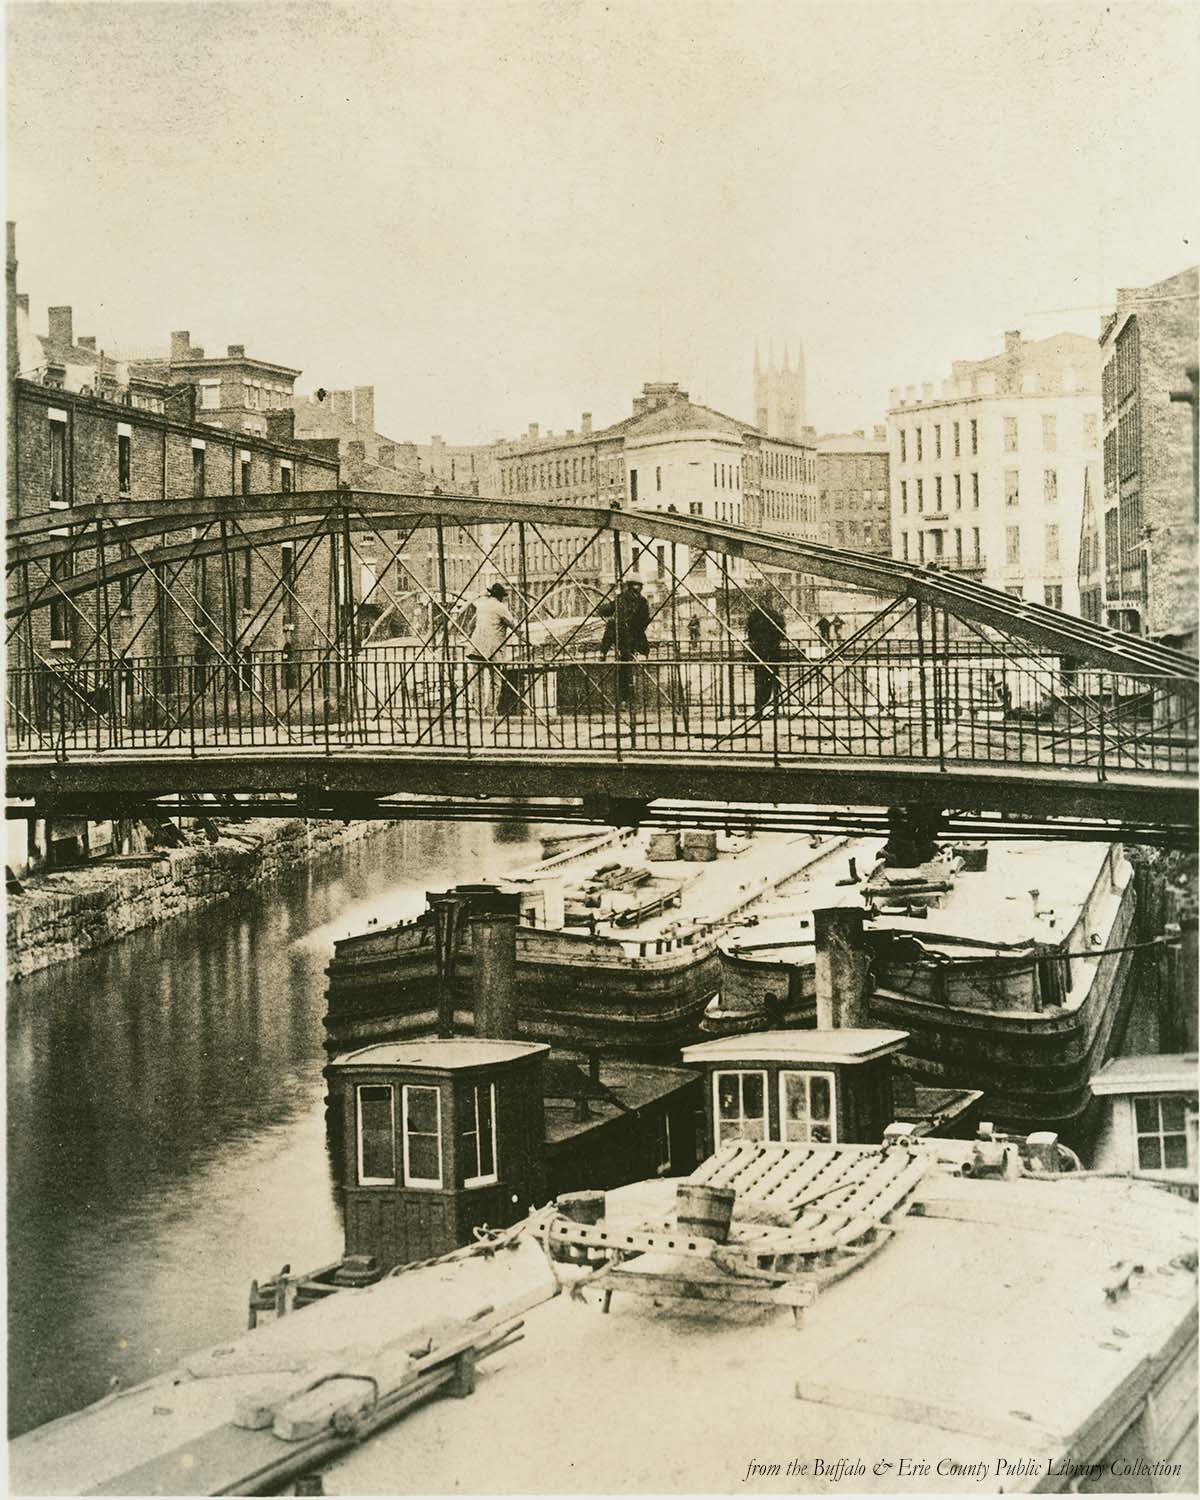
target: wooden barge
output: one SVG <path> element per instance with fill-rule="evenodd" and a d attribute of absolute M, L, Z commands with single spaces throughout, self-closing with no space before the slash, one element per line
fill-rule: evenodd
<path fill-rule="evenodd" d="M 592 1047 L 663 1060 L 697 1037 L 700 1015 L 719 984 L 718 938 L 755 903 L 777 890 L 841 840 L 767 834 L 751 838 L 612 830 L 583 840 L 505 879 L 499 889 L 519 893 L 521 904 L 515 973 L 521 1035 L 526 1039 L 585 1051 Z M 439 970 L 437 928 L 432 912 L 339 940 L 328 973 L 326 1029 L 329 1050 L 429 1034 L 437 1025 Z M 450 981 L 457 1033 L 473 1031 L 473 924 L 461 922 Z M 470 913 L 472 887 L 459 889 Z"/>
<path fill-rule="evenodd" d="M 986 855 L 948 851 L 917 877 L 909 870 L 871 873 L 879 845 L 865 840 L 846 845 L 836 858 L 816 867 L 785 910 L 766 910 L 756 922 L 728 935 L 720 942 L 721 994 L 707 1009 L 702 1026 L 709 1035 L 726 1035 L 772 1025 L 808 1028 L 816 1025 L 814 909 L 847 901 L 834 881 L 845 874 L 841 853 L 854 860 L 866 876 L 850 898 L 867 909 L 863 936 L 871 966 L 868 1009 L 871 1024 L 908 1032 L 902 1064 L 917 1082 L 982 1089 L 989 1115 L 1016 1130 L 1054 1129 L 1076 1144 L 1086 1143 L 1093 1112 L 1089 1081 L 1110 1056 L 1132 997 L 1136 902 L 1133 872 L 1119 845 L 992 843 Z"/>

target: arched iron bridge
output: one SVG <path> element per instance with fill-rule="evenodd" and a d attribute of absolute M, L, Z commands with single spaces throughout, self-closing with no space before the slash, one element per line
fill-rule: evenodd
<path fill-rule="evenodd" d="M 246 810 L 396 817 L 434 797 L 450 816 L 530 798 L 548 815 L 619 813 L 665 798 L 698 806 L 731 803 L 766 822 L 797 806 L 840 808 L 847 827 L 885 806 L 930 807 L 975 820 L 982 832 L 1034 826 L 1076 835 L 1190 838 L 1196 810 L 1197 661 L 1171 650 L 984 587 L 950 565 L 942 571 L 672 512 L 449 495 L 387 494 L 341 489 L 278 495 L 107 501 L 20 517 L 8 525 L 8 795 L 40 809 L 108 816 L 164 798 L 235 800 Z M 505 586 L 511 624 L 496 656 L 481 661 L 472 648 L 472 604 L 494 583 Z M 602 631 L 626 582 L 638 578 L 650 609 L 644 652 L 622 627 L 602 657 Z"/>

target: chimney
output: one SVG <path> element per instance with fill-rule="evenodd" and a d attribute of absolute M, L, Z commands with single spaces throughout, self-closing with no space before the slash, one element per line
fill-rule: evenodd
<path fill-rule="evenodd" d="M 190 331 L 173 331 L 170 335 L 170 361 L 175 362 L 188 360 L 190 349 Z"/>
<path fill-rule="evenodd" d="M 539 424 L 535 422 L 530 422 L 528 429 L 528 439 L 536 441 L 539 436 Z"/>
<path fill-rule="evenodd" d="M 354 468 L 360 468 L 366 464 L 366 452 L 365 443 L 360 440 L 350 440 L 347 445 L 347 455 L 348 463 Z"/>
<path fill-rule="evenodd" d="M 516 958 L 516 937 L 520 906 L 520 893 L 492 892 L 478 903 L 486 908 L 475 912 L 469 917 L 474 995 L 475 1032 L 478 1037 L 498 1040 L 519 1040 L 515 980 Z"/>
<path fill-rule="evenodd" d="M 381 444 L 378 449 L 377 462 L 379 466 L 389 468 L 396 468 L 396 446 L 392 444 Z"/>
<path fill-rule="evenodd" d="M 333 417 L 336 422 L 353 426 L 353 393 L 348 390 L 336 390 L 330 394 L 330 404 Z"/>
<path fill-rule="evenodd" d="M 78 340 L 78 347 L 92 351 L 96 350 L 96 336 L 80 336 Z"/>
<path fill-rule="evenodd" d="M 1008 393 L 1017 393 L 1021 391 L 1022 352 L 1020 331 L 1007 331 L 1004 337 L 1004 391 Z"/>
<path fill-rule="evenodd" d="M 232 344 L 227 346 L 227 357 L 232 358 L 245 358 L 245 346 L 241 344 Z"/>
<path fill-rule="evenodd" d="M 16 297 L 16 304 L 19 310 L 28 316 L 29 312 L 29 294 L 25 293 L 18 293 Z"/>
<path fill-rule="evenodd" d="M 592 413 L 588 412 L 584 412 L 581 416 L 581 426 L 580 430 L 583 435 L 591 435 L 592 431 Z"/>
<path fill-rule="evenodd" d="M 867 987 L 869 963 L 863 939 L 863 910 L 859 907 L 848 906 L 816 909 L 813 913 L 815 936 L 815 981 L 818 1030 L 863 1027 L 869 1025 Z"/>
<path fill-rule="evenodd" d="M 72 347 L 73 342 L 73 324 L 72 309 L 69 305 L 48 308 L 48 327 L 51 346 L 56 349 Z"/>
<path fill-rule="evenodd" d="M 355 426 L 368 434 L 375 434 L 375 409 L 373 385 L 355 386 L 353 393 Z"/>
<path fill-rule="evenodd" d="M 267 435 L 273 441 L 278 442 L 291 443 L 295 441 L 295 413 L 293 408 L 267 412 Z"/>

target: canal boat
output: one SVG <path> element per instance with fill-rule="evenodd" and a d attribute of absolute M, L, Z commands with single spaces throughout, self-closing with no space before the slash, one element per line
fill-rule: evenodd
<path fill-rule="evenodd" d="M 744 924 L 719 939 L 720 991 L 701 1021 L 704 1032 L 718 1036 L 772 1026 L 809 1027 L 816 1025 L 814 910 L 848 903 L 865 908 L 863 938 L 869 960 L 868 1009 L 871 1024 L 908 1032 L 902 1063 L 919 1084 L 980 1088 L 989 1116 L 1018 1130 L 1055 1129 L 1076 1144 L 1087 1141 L 1094 1115 L 1089 1082 L 1110 1056 L 1132 997 L 1136 900 L 1133 870 L 1120 845 L 1018 841 L 945 849 L 926 866 L 892 870 L 882 865 L 878 840 L 855 840 L 812 864 L 782 902 L 761 904 Z"/>
<path fill-rule="evenodd" d="M 1064 1170 L 1046 1142 L 1017 1151 L 1006 1141 L 917 1141 L 894 1134 L 882 1146 L 734 1141 L 683 1178 L 654 1179 L 546 1207 L 461 1249 L 335 1296 L 191 1356 L 143 1385 L 17 1438 L 9 1447 L 10 1483 L 16 1493 L 197 1494 L 296 1492 L 375 1495 L 475 1493 L 873 1493 L 1196 1492 L 1197 1296 L 1194 1206 L 1152 1183 Z"/>
<path fill-rule="evenodd" d="M 460 887 L 455 890 L 467 915 L 477 894 L 498 889 L 520 895 L 516 972 L 521 1033 L 527 1040 L 584 1050 L 595 1047 L 666 1059 L 698 1035 L 699 1016 L 719 985 L 718 939 L 757 902 L 776 893 L 841 839 L 774 833 L 741 836 L 702 830 L 686 832 L 607 830 L 558 845 L 543 858 L 491 887 Z M 328 971 L 327 1041 L 331 1051 L 361 1044 L 426 1034 L 438 1025 L 439 943 L 433 910 L 338 940 Z M 458 921 L 449 978 L 456 1031 L 473 1030 L 473 962 L 471 922 Z"/>

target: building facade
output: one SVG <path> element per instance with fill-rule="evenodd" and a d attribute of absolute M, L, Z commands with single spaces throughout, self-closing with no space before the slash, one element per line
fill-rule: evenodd
<path fill-rule="evenodd" d="M 1193 425 L 1196 421 L 1195 386 L 1191 385 L 1192 403 L 1172 399 L 1172 391 L 1187 391 L 1189 366 L 1194 373 L 1200 336 L 1198 313 L 1198 269 L 1194 267 L 1146 288 L 1118 290 L 1116 311 L 1105 320 L 1099 341 L 1102 362 L 1103 484 L 1101 515 L 1092 521 L 1103 591 L 1102 616 L 1109 624 L 1194 651 L 1197 639 L 1197 528 Z"/>
<path fill-rule="evenodd" d="M 1084 497 L 1099 463 L 1100 375 L 1098 352 L 1090 339 L 1070 333 L 1030 342 L 1013 332 L 1006 334 L 1003 353 L 981 361 L 956 361 L 940 387 L 893 389 L 888 424 L 892 556 L 968 574 L 1011 595 L 1074 613 L 1079 613 L 1078 557 Z"/>
<path fill-rule="evenodd" d="M 203 348 L 192 345 L 188 331 L 171 332 L 168 356 L 127 360 L 129 373 L 133 378 L 161 382 L 169 387 L 185 386 L 194 390 L 194 417 L 205 424 L 265 437 L 269 429 L 269 413 L 292 409 L 294 384 L 300 370 L 248 356 L 243 344 L 228 345 L 224 356 L 209 356 Z"/>
<path fill-rule="evenodd" d="M 876 426 L 868 437 L 863 429 L 847 434 L 822 436 L 817 442 L 817 538 L 822 544 L 891 557 L 889 451 L 886 427 Z"/>

